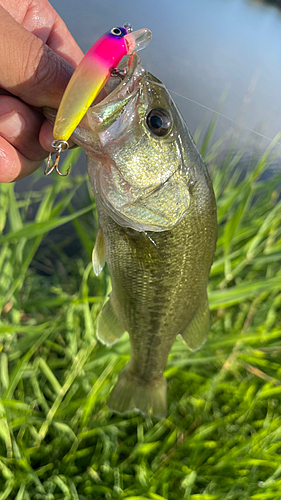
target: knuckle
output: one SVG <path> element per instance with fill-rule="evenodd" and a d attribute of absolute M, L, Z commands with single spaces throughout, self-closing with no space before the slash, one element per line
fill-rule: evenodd
<path fill-rule="evenodd" d="M 58 59 L 56 55 L 47 45 L 43 45 L 41 53 L 39 56 L 38 63 L 36 70 L 34 74 L 34 85 L 42 87 L 49 87 L 55 80 L 56 75 L 59 69 L 58 66 Z"/>
<path fill-rule="evenodd" d="M 29 45 L 27 55 L 25 59 L 25 63 L 23 66 L 23 73 L 21 77 L 22 82 L 28 83 L 28 91 L 29 99 L 37 102 L 41 107 L 45 102 L 41 102 L 44 97 L 50 90 L 56 81 L 57 76 L 60 74 L 60 58 L 46 45 L 42 43 L 38 43 L 37 40 L 32 41 Z M 26 95 L 26 84 L 23 90 Z"/>

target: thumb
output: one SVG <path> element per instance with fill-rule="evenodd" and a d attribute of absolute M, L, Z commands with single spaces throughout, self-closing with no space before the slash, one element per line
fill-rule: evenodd
<path fill-rule="evenodd" d="M 72 66 L 54 52 L 38 38 L 15 21 L 6 10 L 0 7 L 0 65 L 1 69 L 0 80 L 0 87 L 19 97 L 25 102 L 33 106 L 39 107 L 46 106 L 58 108 L 61 99 L 66 86 L 74 70 Z"/>

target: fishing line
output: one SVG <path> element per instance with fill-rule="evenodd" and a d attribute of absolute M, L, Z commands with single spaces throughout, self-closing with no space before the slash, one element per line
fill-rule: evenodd
<path fill-rule="evenodd" d="M 170 92 L 197 105 L 228 120 L 233 123 L 237 125 L 238 121 L 230 118 L 222 113 L 221 113 L 194 100 L 176 92 L 168 88 L 169 92 Z M 258 136 L 267 140 L 271 143 L 273 139 L 266 136 L 265 135 L 254 130 L 246 127 L 243 127 L 244 129 L 257 135 Z M 281 143 L 277 142 L 276 145 L 280 145 L 281 147 Z"/>

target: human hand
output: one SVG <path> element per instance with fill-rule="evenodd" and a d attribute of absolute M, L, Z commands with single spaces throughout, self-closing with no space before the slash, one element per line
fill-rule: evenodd
<path fill-rule="evenodd" d="M 20 179 L 31 173 L 41 165 L 43 160 L 52 149 L 52 126 L 45 119 L 41 111 L 43 105 L 57 109 L 66 86 L 75 68 L 84 56 L 62 20 L 47 0 L 0 0 L 0 157 L 0 182 L 8 182 Z"/>

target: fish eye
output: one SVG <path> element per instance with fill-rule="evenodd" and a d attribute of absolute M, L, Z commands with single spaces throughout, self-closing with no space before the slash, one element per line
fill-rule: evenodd
<path fill-rule="evenodd" d="M 113 35 L 120 36 L 122 34 L 122 30 L 121 32 L 120 28 L 116 27 L 112 29 L 111 32 Z"/>
<path fill-rule="evenodd" d="M 159 136 L 164 136 L 168 134 L 171 128 L 172 122 L 169 113 L 165 110 L 160 108 L 156 108 L 151 110 L 148 114 L 146 118 L 146 122 L 149 129 L 151 131 L 156 135 Z"/>

